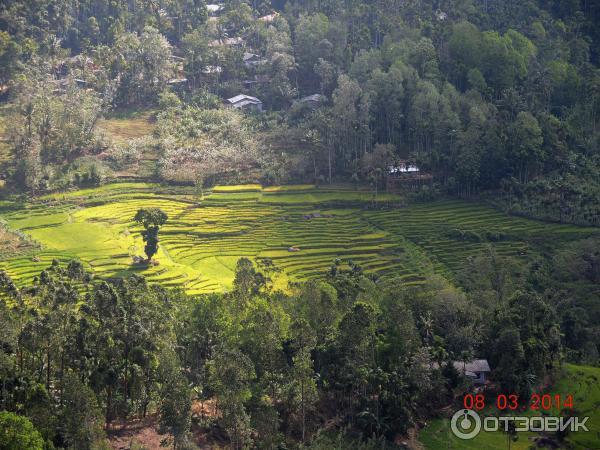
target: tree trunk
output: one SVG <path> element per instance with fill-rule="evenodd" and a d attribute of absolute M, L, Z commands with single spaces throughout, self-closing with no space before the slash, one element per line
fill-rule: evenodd
<path fill-rule="evenodd" d="M 331 186 L 332 182 L 332 177 L 331 156 L 331 147 L 329 144 L 328 155 L 328 167 L 329 183 Z"/>
<path fill-rule="evenodd" d="M 50 348 L 48 345 L 47 352 L 47 361 L 46 380 L 46 389 L 49 393 L 50 387 L 50 383 L 51 371 L 50 367 L 51 363 Z"/>
<path fill-rule="evenodd" d="M 304 380 L 302 380 L 301 385 L 301 396 L 302 426 L 302 441 L 304 444 L 305 440 L 305 411 L 304 390 Z"/>
<path fill-rule="evenodd" d="M 108 387 L 107 392 L 107 402 L 105 416 L 105 427 L 107 431 L 109 427 L 112 419 L 112 411 L 111 413 L 112 407 L 112 387 Z"/>

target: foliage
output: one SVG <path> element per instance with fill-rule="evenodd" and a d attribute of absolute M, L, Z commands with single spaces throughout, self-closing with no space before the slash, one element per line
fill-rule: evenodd
<path fill-rule="evenodd" d="M 53 166 L 57 168 L 85 152 L 96 150 L 98 143 L 95 137 L 95 125 L 102 111 L 102 102 L 99 96 L 79 88 L 73 79 L 66 80 L 66 84 L 56 83 L 33 72 L 27 76 L 22 77 L 16 85 L 13 93 L 16 106 L 12 116 L 15 126 L 11 128 L 10 141 L 17 160 L 14 176 L 17 185 L 34 193 L 41 189 L 50 188 L 49 181 L 54 175 Z"/>
<path fill-rule="evenodd" d="M 487 357 L 498 389 L 526 398 L 556 373 L 562 360 L 598 365 L 600 308 L 597 303 L 599 198 L 599 7 L 590 1 L 316 2 L 225 2 L 217 12 L 200 1 L 11 1 L 0 4 L 0 90 L 7 101 L 2 169 L 6 198 L 1 201 L 3 252 L 20 251 L 0 263 L 0 386 L 0 432 L 10 448 L 107 448 L 105 433 L 113 422 L 154 416 L 174 448 L 188 448 L 198 431 L 233 448 L 389 448 L 414 425 L 430 420 L 433 410 L 443 410 L 471 385 L 451 362 Z M 110 108 L 149 108 L 157 121 L 117 133 L 114 119 L 96 125 Z M 158 251 L 158 234 L 170 217 L 160 239 L 166 261 L 143 267 L 130 263 L 138 241 L 129 231 L 141 227 L 148 263 Z M 242 93 L 260 98 L 266 114 L 224 108 L 222 100 Z M 552 224 L 511 216 L 475 202 L 433 198 L 443 195 L 488 198 L 506 212 L 560 223 Z M 586 380 L 585 409 L 594 407 L 593 370 L 567 367 L 565 372 Z M 109 167 L 142 181 L 100 186 L 111 174 Z M 414 194 L 380 193 L 391 175 Z M 390 165 L 417 164 L 420 174 L 390 173 Z M 211 404 L 215 413 L 196 422 L 197 402 Z M 30 234 L 41 246 L 25 245 L 8 228 Z M 292 182 L 306 183 L 292 188 L 264 188 L 255 184 Z M 253 186 L 204 189 L 238 181 Z M 43 193 L 75 187 L 94 186 L 77 192 Z M 115 140 L 106 142 L 97 128 L 108 130 Z M 167 183 L 161 186 L 143 182 L 147 176 Z M 134 274 L 144 268 L 148 280 Z"/>
<path fill-rule="evenodd" d="M 158 250 L 158 234 L 161 226 L 165 224 L 168 219 L 167 214 L 159 208 L 142 208 L 144 209 L 139 209 L 133 219 L 136 222 L 140 224 L 144 227 L 144 231 L 142 231 L 142 238 L 146 244 L 144 249 L 147 256 L 147 260 L 151 261 L 152 257 Z"/>
<path fill-rule="evenodd" d="M 191 395 L 187 380 L 184 375 L 180 372 L 180 365 L 175 354 L 165 351 L 160 356 L 161 364 L 159 370 L 160 374 L 159 376 L 162 387 L 159 410 L 161 430 L 172 435 L 174 442 L 174 448 L 180 448 L 182 444 L 187 443 L 191 422 Z"/>
<path fill-rule="evenodd" d="M 45 449 L 44 442 L 41 436 L 28 419 L 10 412 L 2 411 L 0 414 L 0 448 L 4 450 L 18 450 L 22 449 L 41 450 Z"/>
<path fill-rule="evenodd" d="M 256 143 L 251 131 L 244 119 L 236 112 L 224 110 L 205 110 L 190 106 L 180 110 L 168 110 L 159 116 L 158 128 L 159 144 L 163 154 L 159 163 L 161 176 L 168 181 L 193 183 L 200 174 L 205 181 L 213 180 L 218 176 L 222 177 L 247 170 L 256 164 L 257 152 Z"/>
<path fill-rule="evenodd" d="M 259 179 L 270 182 L 350 180 L 382 184 L 387 174 L 360 169 L 377 145 L 388 145 L 394 160 L 409 160 L 434 179 L 435 187 L 423 182 L 424 198 L 437 191 L 469 197 L 489 192 L 508 210 L 529 216 L 585 224 L 599 223 L 593 200 L 597 196 L 598 96 L 597 8 L 586 3 L 526 2 L 518 5 L 463 2 L 433 6 L 425 1 L 402 4 L 341 2 L 293 5 L 235 2 L 209 14 L 200 2 L 178 1 L 136 8 L 121 0 L 98 4 L 84 0 L 75 13 L 63 1 L 48 13 L 40 2 L 21 7 L 19 1 L 0 10 L 0 59 L 5 62 L 1 80 L 10 86 L 14 105 L 21 109 L 12 169 L 19 188 L 32 191 L 66 186 L 53 180 L 68 157 L 105 145 L 89 142 L 99 101 L 104 106 L 130 107 L 157 106 L 161 109 L 158 168 L 153 161 L 145 174 L 158 172 L 163 180 L 188 183 L 201 179 L 210 186 L 217 177 L 247 182 Z M 221 111 L 221 100 L 242 93 L 257 96 L 271 113 L 246 120 L 231 111 Z M 28 113 L 28 95 L 38 98 L 38 84 L 48 84 L 36 109 Z M 85 106 L 79 120 L 62 120 L 75 102 Z M 294 101 L 317 92 L 323 96 L 317 103 Z M 21 131 L 28 116 L 40 125 L 30 132 Z M 122 158 L 136 158 L 128 148 Z M 73 83 L 86 89 L 71 90 Z"/>
<path fill-rule="evenodd" d="M 178 292 L 150 286 L 139 275 L 107 282 L 90 280 L 80 262 L 72 261 L 65 267 L 55 260 L 33 283 L 16 292 L 38 308 L 36 314 L 18 308 L 2 311 L 11 334 L 3 338 L 0 373 L 5 387 L 1 399 L 8 408 L 29 416 L 46 438 L 78 448 L 102 448 L 104 441 L 102 426 L 122 417 L 143 416 L 156 405 L 161 427 L 176 448 L 186 448 L 190 439 L 192 391 L 203 401 L 213 400 L 218 411 L 214 420 L 226 431 L 232 446 L 273 445 L 287 438 L 308 443 L 319 429 L 321 418 L 339 420 L 341 425 L 387 445 L 402 430 L 453 400 L 452 390 L 466 382 L 459 372 L 436 368 L 450 365 L 446 361 L 469 359 L 473 353 L 489 359 L 495 379 L 505 391 L 518 392 L 525 397 L 556 364 L 562 351 L 561 324 L 554 307 L 532 290 L 520 291 L 503 264 L 508 264 L 492 253 L 480 257 L 485 263 L 477 277 L 469 280 L 466 294 L 441 277 L 431 277 L 418 287 L 393 278 L 376 285 L 357 264 L 338 265 L 326 275 L 328 282 L 298 283 L 289 294 L 270 290 L 266 278 L 249 259 L 238 260 L 233 291 L 185 299 Z M 23 404 L 20 383 L 28 383 L 41 368 L 46 386 L 60 386 L 54 391 L 33 383 Z M 149 226 L 164 223 L 165 215 L 147 209 L 138 219 Z M 470 298 L 471 291 L 480 285 L 499 294 L 486 297 L 490 306 L 479 307 L 479 295 Z M 23 381 L 15 381 L 9 367 L 19 367 Z M 3 291 L 11 293 L 10 279 L 4 275 Z M 38 360 L 27 355 L 41 354 Z M 55 407 L 60 421 L 51 412 Z M 85 295 L 79 287 L 86 284 Z M 21 319 L 23 327 L 14 327 Z"/>
<path fill-rule="evenodd" d="M 158 99 L 159 94 L 163 93 L 167 82 L 172 76 L 173 67 L 169 58 L 171 53 L 171 47 L 168 41 L 156 28 L 146 27 L 141 34 L 133 33 L 125 33 L 119 36 L 115 43 L 114 61 L 112 63 L 112 69 L 118 81 L 117 100 L 122 105 L 155 103 Z"/>
<path fill-rule="evenodd" d="M 77 375 L 73 374 L 67 374 L 63 380 L 62 392 L 63 412 L 60 421 L 64 428 L 64 438 L 69 448 L 75 448 L 85 450 L 90 450 L 102 448 L 102 444 L 104 439 L 103 420 L 95 394 L 90 387 L 83 384 Z"/>

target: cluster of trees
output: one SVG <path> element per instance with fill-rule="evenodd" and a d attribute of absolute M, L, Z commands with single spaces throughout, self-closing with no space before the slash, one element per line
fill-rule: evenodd
<path fill-rule="evenodd" d="M 0 8 L 0 57 L 4 62 L 0 79 L 4 82 L 30 77 L 29 68 L 44 60 L 47 74 L 61 79 L 67 73 L 81 81 L 107 105 L 119 107 L 157 106 L 168 111 L 171 107 L 218 109 L 220 100 L 243 92 L 259 97 L 272 114 L 260 124 L 289 145 L 261 158 L 264 180 L 298 178 L 322 180 L 355 179 L 383 184 L 388 165 L 398 159 L 410 159 L 432 174 L 443 190 L 468 197 L 489 190 L 504 193 L 499 200 L 508 210 L 555 220 L 597 224 L 600 219 L 596 202 L 591 201 L 598 195 L 599 93 L 597 19 L 600 10 L 591 2 L 529 1 L 496 5 L 473 0 L 443 3 L 422 1 L 361 3 L 337 1 L 249 3 L 239 0 L 224 2 L 220 11 L 208 13 L 202 1 L 132 2 L 79 2 L 74 9 L 67 0 L 47 8 L 46 2 L 8 2 Z M 207 145 L 165 150 L 165 161 L 189 159 L 197 172 L 204 172 L 203 154 L 216 143 L 207 138 Z M 323 94 L 324 105 L 316 110 L 292 102 L 305 94 Z M 16 177 L 22 185 L 30 184 L 36 166 L 33 162 Z M 60 136 L 67 141 L 63 153 L 87 147 L 74 136 Z M 372 156 L 379 144 L 391 147 L 385 158 Z M 167 86 L 172 77 L 188 80 L 175 91 Z M 255 64 L 243 64 L 245 51 L 258 54 Z M 194 113 L 199 121 L 214 122 L 214 113 Z M 33 142 L 25 147 L 47 146 L 48 142 Z M 210 178 L 210 173 L 183 178 Z M 27 114 L 19 118 L 23 127 L 28 122 Z M 87 125 L 82 138 L 90 138 Z M 68 51 L 81 58 L 67 58 Z M 14 103 L 25 104 L 17 95 Z M 165 178 L 181 178 L 177 173 Z"/>
<path fill-rule="evenodd" d="M 39 67 L 35 67 L 13 84 L 13 92 L 15 99 L 12 109 L 11 125 L 8 129 L 9 139 L 12 144 L 15 163 L 13 178 L 17 184 L 34 194 L 52 187 L 49 180 L 60 179 L 66 166 L 89 151 L 96 149 L 101 145 L 97 139 L 95 132 L 95 126 L 102 113 L 103 105 L 100 95 L 79 89 L 74 80 L 70 79 L 63 83 L 50 80 Z M 85 179 L 77 178 L 81 182 L 97 183 L 101 175 L 95 165 L 87 168 Z"/>
<path fill-rule="evenodd" d="M 205 183 L 212 184 L 224 177 L 234 177 L 238 174 L 243 174 L 258 166 L 258 147 L 251 125 L 237 112 L 225 109 L 206 110 L 193 105 L 168 109 L 159 115 L 155 142 L 151 143 L 159 148 L 162 156 L 158 164 L 159 173 L 162 179 L 171 182 L 195 183 L 200 186 Z"/>
<path fill-rule="evenodd" d="M 0 410 L 0 434 L 6 429 L 33 448 L 105 448 L 106 430 L 112 422 L 155 413 L 174 448 L 194 448 L 190 430 L 203 430 L 216 440 L 225 435 L 233 448 L 273 448 L 284 444 L 287 449 L 319 441 L 319 430 L 332 421 L 356 437 L 391 440 L 452 401 L 469 386 L 450 362 L 487 357 L 500 390 L 528 397 L 565 355 L 592 363 L 598 361 L 598 334 L 570 309 L 558 312 L 552 300 L 535 289 L 535 279 L 557 275 L 538 266 L 522 267 L 491 252 L 468 262 L 460 290 L 441 277 L 430 278 L 421 286 L 407 286 L 396 280 L 379 281 L 365 275 L 358 265 L 337 260 L 321 280 L 294 285 L 288 295 L 271 289 L 272 264 L 264 260 L 257 267 L 246 258 L 239 259 L 231 292 L 192 297 L 149 284 L 140 276 L 106 282 L 93 280 L 76 260 L 64 266 L 55 261 L 24 288 L 17 288 L 5 272 L 0 272 L 0 319 L 3 331 L 0 348 Z M 556 256 L 558 262 L 568 258 L 569 264 L 589 265 L 588 277 L 598 277 L 591 243 L 585 241 Z M 203 404 L 212 404 L 215 412 L 208 414 Z"/>

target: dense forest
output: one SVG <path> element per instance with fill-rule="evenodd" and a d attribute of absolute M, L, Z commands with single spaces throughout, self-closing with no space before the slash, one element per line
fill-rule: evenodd
<path fill-rule="evenodd" d="M 412 161 L 434 176 L 429 195 L 491 195 L 500 206 L 511 212 L 564 222 L 598 224 L 599 62 L 598 5 L 596 1 L 385 1 L 368 3 L 347 1 L 249 3 L 233 1 L 207 7 L 202 1 L 32 2 L 6 1 L 0 8 L 0 83 L 15 107 L 10 120 L 15 126 L 9 140 L 15 159 L 6 175 L 18 186 L 36 192 L 75 184 L 100 182 L 103 174 L 130 164 L 146 152 L 159 152 L 162 163 L 154 176 L 192 183 L 210 183 L 216 176 L 269 182 L 355 180 L 385 185 L 389 165 L 399 159 Z M 104 139 L 93 127 L 99 118 L 117 108 L 157 108 L 161 133 L 154 138 L 120 147 Z M 222 99 L 246 93 L 261 100 L 267 113 L 253 117 L 241 117 L 221 110 Z M 201 181 L 195 173 L 174 173 L 169 168 L 183 160 L 202 171 Z M 247 147 L 241 159 L 235 148 L 240 141 Z M 297 101 L 318 93 L 316 102 Z M 207 137 L 197 131 L 203 128 L 210 131 Z"/>
<path fill-rule="evenodd" d="M 5 274 L 0 279 L 6 302 L 2 303 L 2 408 L 18 414 L 2 418 L 30 440 L 30 448 L 106 448 L 104 430 L 130 417 L 143 417 L 158 410 L 161 430 L 171 434 L 167 443 L 177 448 L 195 448 L 189 440 L 191 428 L 208 427 L 216 442 L 229 442 L 232 448 L 305 448 L 335 448 L 335 436 L 318 432 L 333 429 L 331 421 L 346 430 L 348 438 L 369 438 L 363 448 L 386 448 L 400 434 L 429 417 L 433 411 L 452 402 L 453 393 L 468 390 L 468 384 L 448 360 L 470 361 L 474 354 L 487 357 L 495 369 L 495 379 L 503 392 L 517 392 L 526 399 L 544 376 L 563 358 L 591 363 L 599 361 L 597 347 L 576 308 L 560 316 L 555 306 L 521 279 L 510 275 L 515 262 L 491 254 L 475 262 L 479 269 L 465 268 L 467 293 L 441 278 L 432 278 L 420 287 L 404 286 L 396 280 L 378 284 L 355 265 L 346 270 L 335 263 L 321 281 L 297 284 L 288 295 L 271 289 L 268 261 L 257 268 L 249 259 L 239 259 L 232 292 L 191 298 L 147 283 L 139 276 L 109 282 L 93 280 L 75 260 L 65 267 L 56 262 L 37 276 L 33 284 L 19 290 Z M 549 274 L 540 268 L 525 275 L 542 283 Z M 213 410 L 192 413 L 192 404 L 212 403 Z"/>
<path fill-rule="evenodd" d="M 225 1 L 208 4 L 202 0 L 4 0 L 0 5 L 0 198 L 35 198 L 48 193 L 102 185 L 106 181 L 134 176 L 171 186 L 195 186 L 199 197 L 214 184 L 350 183 L 368 185 L 376 194 L 390 187 L 394 167 L 418 167 L 422 181 L 407 196 L 415 203 L 450 197 L 487 202 L 506 213 L 553 222 L 594 227 L 600 226 L 600 2 L 595 0 L 379 0 Z M 528 397 L 551 378 L 563 362 L 600 365 L 600 238 L 592 237 L 563 243 L 537 242 L 540 252 L 526 261 L 488 251 L 468 260 L 453 276 L 432 275 L 420 286 L 368 275 L 357 262 L 337 260 L 315 280 L 293 283 L 286 292 L 274 288 L 272 277 L 277 269 L 270 260 L 239 259 L 231 292 L 192 296 L 148 282 L 141 276 L 101 279 L 90 274 L 80 261 L 54 262 L 23 287 L 0 269 L 0 449 L 110 449 L 107 436 L 125 422 L 155 416 L 165 437 L 163 444 L 178 449 L 197 449 L 199 434 L 217 447 L 270 449 L 391 448 L 472 387 L 452 363 L 487 358 L 497 391 Z M 115 140 L 98 126 L 101 121 L 142 112 L 152 117 L 152 134 L 125 141 Z M 150 264 L 168 215 L 158 209 L 159 219 L 138 214 Z M 15 238 L 0 219 L 0 258 L 17 251 L 7 244 Z M 556 448 L 565 443 L 565 434 L 545 437 Z M 234 99 L 242 94 L 247 103 L 238 108 Z"/>

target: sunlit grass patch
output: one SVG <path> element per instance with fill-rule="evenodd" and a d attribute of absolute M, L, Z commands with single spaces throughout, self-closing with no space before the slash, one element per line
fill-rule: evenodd
<path fill-rule="evenodd" d="M 123 182 L 121 183 L 111 183 L 97 187 L 64 192 L 58 192 L 45 195 L 39 198 L 42 200 L 55 200 L 79 198 L 100 197 L 107 194 L 120 193 L 130 193 L 144 191 L 150 191 L 157 188 L 159 184 L 140 182 Z"/>
<path fill-rule="evenodd" d="M 565 364 L 560 370 L 557 382 L 550 391 L 554 394 L 559 394 L 564 398 L 568 393 L 573 395 L 573 404 L 576 415 L 582 418 L 588 416 L 589 418 L 586 424 L 590 431 L 569 434 L 567 439 L 577 448 L 597 448 L 600 441 L 600 367 L 581 366 L 570 364 Z M 555 409 L 553 413 L 557 414 L 560 412 Z"/>
<path fill-rule="evenodd" d="M 261 201 L 267 203 L 314 203 L 337 202 L 382 202 L 399 201 L 402 199 L 398 195 L 390 193 L 379 193 L 376 197 L 375 193 L 368 191 L 356 191 L 334 190 L 330 189 L 326 190 L 320 190 L 317 189 L 306 192 L 281 191 L 275 192 L 264 192 Z"/>
<path fill-rule="evenodd" d="M 220 201 L 234 201 L 238 200 L 243 201 L 258 201 L 261 197 L 262 193 L 259 191 L 214 191 L 204 199 L 209 202 Z"/>
<path fill-rule="evenodd" d="M 298 185 L 294 185 L 272 186 L 266 187 L 262 190 L 265 192 L 279 192 L 298 191 L 302 191 L 313 190 L 317 188 L 314 184 L 300 184 Z"/>
<path fill-rule="evenodd" d="M 212 188 L 212 192 L 217 193 L 226 193 L 228 192 L 233 193 L 255 191 L 262 191 L 262 186 L 259 184 L 248 184 L 244 185 L 218 185 Z"/>
<path fill-rule="evenodd" d="M 450 419 L 433 419 L 419 434 L 419 440 L 424 446 L 426 450 L 444 450 L 448 449 L 455 450 L 506 450 L 508 447 L 506 433 L 500 432 L 481 432 L 474 439 L 468 440 L 463 440 L 455 437 L 450 428 Z M 531 448 L 532 443 L 529 439 L 534 433 L 519 433 L 519 439 L 515 442 L 510 443 L 511 450 L 525 450 Z"/>

